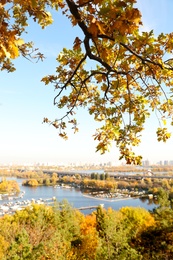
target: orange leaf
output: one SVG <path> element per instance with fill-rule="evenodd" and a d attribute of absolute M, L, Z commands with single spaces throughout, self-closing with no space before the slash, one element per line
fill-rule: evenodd
<path fill-rule="evenodd" d="M 92 22 L 89 27 L 88 30 L 94 37 L 96 37 L 98 33 L 98 27 L 96 23 L 94 22 L 95 23 Z"/>

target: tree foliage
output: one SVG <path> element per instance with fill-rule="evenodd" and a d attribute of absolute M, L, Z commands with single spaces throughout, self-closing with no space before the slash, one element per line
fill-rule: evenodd
<path fill-rule="evenodd" d="M 78 108 L 87 108 L 90 115 L 93 115 L 95 120 L 99 122 L 100 127 L 96 131 L 94 138 L 98 143 L 96 150 L 105 153 L 114 141 L 120 152 L 120 159 L 125 159 L 128 164 L 141 164 L 141 156 L 135 155 L 132 147 L 140 145 L 141 134 L 144 129 L 146 120 L 152 112 L 159 111 L 159 126 L 156 130 L 158 141 L 166 141 L 170 136 L 166 126 L 167 118 L 173 124 L 172 78 L 173 72 L 172 45 L 173 46 L 172 33 L 155 36 L 153 31 L 147 32 L 142 32 L 142 15 L 136 6 L 136 0 L 95 0 L 91 1 L 81 0 L 49 0 L 39 1 L 3 0 L 0 5 L 1 23 L 0 64 L 2 70 L 6 69 L 10 71 L 15 70 L 10 60 L 22 55 L 29 58 L 43 59 L 43 55 L 37 51 L 33 56 L 33 43 L 23 43 L 22 35 L 27 29 L 30 16 L 43 28 L 53 22 L 50 13 L 51 8 L 62 12 L 70 21 L 73 26 L 77 26 L 83 32 L 83 37 L 76 35 L 72 49 L 64 48 L 57 58 L 56 74 L 45 76 L 42 80 L 46 85 L 53 84 L 57 93 L 54 99 L 54 104 L 59 109 L 66 108 L 66 113 L 63 117 L 52 120 L 44 117 L 44 122 L 50 123 L 58 130 L 61 137 L 67 139 L 67 126 L 71 125 L 74 132 L 78 132 L 78 123 L 75 115 Z"/>
<path fill-rule="evenodd" d="M 13 216 L 6 215 L 0 218 L 0 256 L 2 260 L 20 259 L 57 260 L 95 260 L 99 259 L 106 260 L 115 260 L 130 259 L 134 260 L 163 259 L 163 260 L 172 259 L 173 255 L 173 235 L 172 231 L 173 225 L 173 211 L 169 208 L 169 217 L 165 218 L 168 207 L 162 207 L 162 214 L 160 214 L 160 210 L 153 213 L 141 208 L 126 207 L 117 211 L 110 209 L 105 209 L 100 207 L 94 212 L 86 216 L 74 209 L 65 201 L 58 203 L 53 207 L 42 205 L 33 205 L 17 212 Z"/>
<path fill-rule="evenodd" d="M 4 180 L 0 181 L 0 194 L 7 193 L 7 194 L 18 193 L 20 192 L 20 188 L 18 184 L 15 180 L 10 180 L 2 179 Z"/>

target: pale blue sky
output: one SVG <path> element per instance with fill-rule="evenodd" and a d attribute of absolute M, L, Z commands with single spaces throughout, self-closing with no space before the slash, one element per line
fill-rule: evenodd
<path fill-rule="evenodd" d="M 95 152 L 96 142 L 94 142 L 92 136 L 95 132 L 97 125 L 87 113 L 85 110 L 79 111 L 80 125 L 80 132 L 75 135 L 71 133 L 67 142 L 61 139 L 54 128 L 42 123 L 43 116 L 52 119 L 57 118 L 60 112 L 53 106 L 53 99 L 55 95 L 53 86 L 46 86 L 39 81 L 45 75 L 54 73 L 57 64 L 55 60 L 58 53 L 65 47 L 70 48 L 76 35 L 80 33 L 76 28 L 72 28 L 68 20 L 57 13 L 55 18 L 55 24 L 42 31 L 38 25 L 32 23 L 29 28 L 29 32 L 27 36 L 27 40 L 31 40 L 35 42 L 36 47 L 39 47 L 41 52 L 45 52 L 46 61 L 34 64 L 23 58 L 15 59 L 16 72 L 8 74 L 2 71 L 0 75 L 0 164 L 5 163 L 35 163 L 33 162 L 48 163 L 91 162 L 106 162 L 111 161 L 118 164 L 119 153 L 117 149 L 113 148 L 110 153 L 103 155 Z M 144 30 L 149 30 L 154 29 L 155 33 L 173 31 L 173 22 L 172 20 L 173 0 L 140 0 L 137 4 L 143 15 Z M 147 124 L 142 143 L 136 151 L 142 155 L 144 160 L 147 159 L 154 162 L 161 160 L 173 160 L 173 137 L 165 144 L 161 143 L 157 143 L 154 129 L 156 121 L 153 117 Z"/>

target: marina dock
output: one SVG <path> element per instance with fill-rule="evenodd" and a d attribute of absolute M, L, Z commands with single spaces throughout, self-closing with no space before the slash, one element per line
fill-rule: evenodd
<path fill-rule="evenodd" d="M 41 198 L 36 200 L 35 199 L 19 201 L 11 201 L 11 200 L 0 205 L 0 216 L 2 216 L 6 214 L 12 214 L 16 212 L 16 211 L 23 210 L 25 207 L 30 206 L 33 204 L 43 204 L 49 206 L 51 206 L 54 202 L 55 204 L 56 198 L 54 197 L 50 198 L 44 199 Z M 100 205 L 92 206 L 88 206 L 77 208 L 77 210 L 80 210 L 97 209 L 99 206 L 104 207 L 104 204 L 98 204 Z"/>

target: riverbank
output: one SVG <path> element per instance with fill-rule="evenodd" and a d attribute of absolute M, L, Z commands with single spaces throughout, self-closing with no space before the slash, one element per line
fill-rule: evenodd
<path fill-rule="evenodd" d="M 97 200 L 107 201 L 112 202 L 117 202 L 125 200 L 135 199 L 131 197 L 125 197 L 114 199 L 106 198 L 108 199 L 101 197 L 103 198 L 98 197 L 100 198 L 89 195 L 83 194 L 84 197 L 91 198 Z"/>

